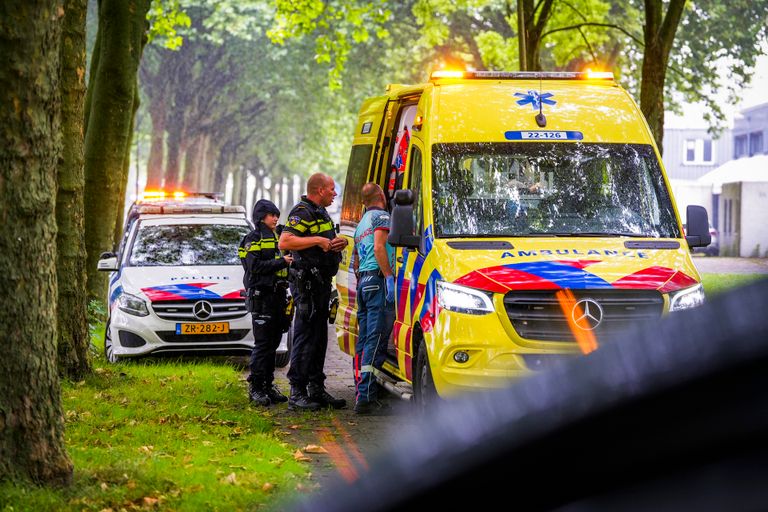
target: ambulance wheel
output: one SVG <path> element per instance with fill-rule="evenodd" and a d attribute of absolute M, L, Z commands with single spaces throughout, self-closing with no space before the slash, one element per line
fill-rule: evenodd
<path fill-rule="evenodd" d="M 104 353 L 105 357 L 108 362 L 113 364 L 118 363 L 120 359 L 114 352 L 113 342 L 111 338 L 110 329 L 109 319 L 106 324 L 104 339 Z"/>
<path fill-rule="evenodd" d="M 432 375 L 425 343 L 421 342 L 419 346 L 416 361 L 416 366 L 414 374 L 414 401 L 417 408 L 421 413 L 425 413 L 437 403 L 439 398 L 435 388 L 434 381 Z"/>

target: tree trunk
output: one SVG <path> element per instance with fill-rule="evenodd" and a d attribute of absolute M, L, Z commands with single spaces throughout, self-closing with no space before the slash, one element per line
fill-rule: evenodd
<path fill-rule="evenodd" d="M 23 2 L 0 2 L 0 53 L 3 63 L 0 67 L 0 172 L 0 216 L 3 226 L 0 230 L 0 288 L 4 293 L 3 306 L 0 310 L 0 340 L 5 349 L 0 363 L 0 480 L 27 478 L 39 483 L 71 483 L 72 465 L 64 449 L 63 436 L 64 425 L 56 360 L 56 308 L 57 296 L 56 263 L 56 175 L 60 149 L 60 131 L 59 50 L 62 8 L 58 0 L 28 0 Z"/>
<path fill-rule="evenodd" d="M 166 99 L 164 95 L 158 95 L 159 97 L 150 100 L 149 110 L 152 124 L 151 143 L 147 167 L 147 178 L 145 189 L 159 190 L 162 186 L 163 174 L 165 131 L 167 111 Z"/>
<path fill-rule="evenodd" d="M 120 187 L 118 195 L 119 200 L 117 204 L 117 209 L 114 226 L 113 241 L 113 246 L 118 248 L 121 241 L 124 216 L 126 192 L 128 185 L 127 181 L 131 162 L 131 154 L 135 123 L 136 113 L 139 107 L 140 103 L 138 88 L 138 83 L 134 88 L 134 94 L 130 124 L 129 138 L 125 149 L 122 172 L 122 178 L 120 182 Z"/>
<path fill-rule="evenodd" d="M 202 155 L 202 136 L 195 136 L 190 142 L 185 153 L 184 168 L 184 173 L 182 183 L 182 189 L 186 191 L 199 191 L 200 162 Z"/>
<path fill-rule="evenodd" d="M 247 199 L 247 179 L 249 174 L 248 170 L 241 166 L 239 177 L 240 182 L 239 193 L 237 197 L 235 204 L 242 205 L 246 205 Z"/>
<path fill-rule="evenodd" d="M 167 191 L 172 191 L 180 186 L 181 170 L 181 162 L 183 154 L 183 148 L 184 112 L 175 106 L 169 117 L 169 121 L 167 127 L 168 134 L 167 141 L 167 157 L 164 187 Z"/>
<path fill-rule="evenodd" d="M 88 0 L 65 0 L 60 55 L 62 106 L 61 129 L 63 146 L 61 158 L 59 162 L 56 213 L 58 231 L 57 240 L 58 322 L 58 365 L 60 374 L 74 380 L 78 380 L 91 370 L 88 356 L 89 336 L 87 320 L 87 292 L 86 287 L 83 194 L 84 185 L 83 134 L 83 106 L 85 90 L 85 25 Z"/>
<path fill-rule="evenodd" d="M 645 46 L 641 76 L 640 99 L 640 107 L 648 123 L 660 153 L 663 153 L 664 109 L 664 88 L 667 66 L 675 36 L 685 5 L 685 0 L 671 0 L 668 5 L 666 16 L 662 12 L 664 4 L 661 0 L 645 0 L 645 14 L 644 37 Z"/>
<path fill-rule="evenodd" d="M 107 277 L 96 270 L 100 252 L 111 249 L 118 207 L 123 198 L 119 196 L 124 176 L 124 163 L 126 146 L 130 144 L 132 112 L 138 66 L 140 59 L 142 44 L 147 28 L 146 16 L 149 8 L 150 0 L 101 0 L 99 12 L 100 53 L 97 68 L 91 76 L 92 99 L 85 139 L 85 224 L 89 297 L 104 300 Z"/>

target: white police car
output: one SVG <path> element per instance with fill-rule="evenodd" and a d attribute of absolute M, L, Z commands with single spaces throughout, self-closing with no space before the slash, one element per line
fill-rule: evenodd
<path fill-rule="evenodd" d="M 105 355 L 111 363 L 123 358 L 164 354 L 248 355 L 253 345 L 251 319 L 241 295 L 243 288 L 243 270 L 238 257 L 238 243 L 251 228 L 243 207 L 225 205 L 215 197 L 188 196 L 168 201 L 163 199 L 136 203 L 131 207 L 118 253 L 103 253 L 98 264 L 99 271 L 112 271 L 108 293 L 109 313 L 105 336 Z M 276 359 L 277 367 L 288 363 L 290 338 L 284 334 Z"/>

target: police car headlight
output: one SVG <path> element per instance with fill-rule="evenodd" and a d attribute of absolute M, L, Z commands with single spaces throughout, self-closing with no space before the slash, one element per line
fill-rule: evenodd
<path fill-rule="evenodd" d="M 670 312 L 688 309 L 703 305 L 705 301 L 705 295 L 703 285 L 699 284 L 694 286 L 670 293 L 670 305 L 669 310 Z"/>
<path fill-rule="evenodd" d="M 437 290 L 437 301 L 440 307 L 444 309 L 456 312 L 471 314 L 485 314 L 494 311 L 493 304 L 488 293 L 471 288 L 442 281 L 438 281 L 436 286 Z"/>
<path fill-rule="evenodd" d="M 134 295 L 126 293 L 122 293 L 118 299 L 118 305 L 119 309 L 129 314 L 137 316 L 148 316 L 149 312 L 147 308 L 146 303 L 143 299 Z"/>

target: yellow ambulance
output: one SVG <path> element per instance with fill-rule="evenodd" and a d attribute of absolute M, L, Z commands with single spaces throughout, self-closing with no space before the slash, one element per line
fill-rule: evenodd
<path fill-rule="evenodd" d="M 686 237 L 657 148 L 643 116 L 630 95 L 615 83 L 612 73 L 564 72 L 434 72 L 428 83 L 410 86 L 389 85 L 385 95 L 368 99 L 360 108 L 344 189 L 340 230 L 350 241 L 336 279 L 340 302 L 336 323 L 339 346 L 352 356 L 357 335 L 355 277 L 349 266 L 354 230 L 363 213 L 360 192 L 364 182 L 377 182 L 388 192 L 392 209 L 389 242 L 396 247 L 396 317 L 386 363 L 377 376 L 388 388 L 411 389 L 417 403 L 428 404 L 436 398 L 496 387 L 562 359 L 589 352 L 616 337 L 632 322 L 654 322 L 664 315 L 703 304 L 704 292 L 690 254 L 693 247 L 709 245 L 707 212 L 699 206 L 688 207 Z"/>

